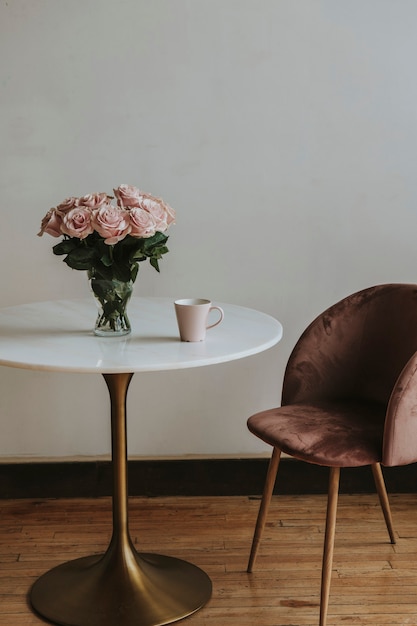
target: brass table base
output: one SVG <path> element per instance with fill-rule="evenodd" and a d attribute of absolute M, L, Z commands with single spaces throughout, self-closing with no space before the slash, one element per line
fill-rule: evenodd
<path fill-rule="evenodd" d="M 32 607 L 41 615 L 56 624 L 67 626 L 160 626 L 174 622 L 190 615 L 202 607 L 210 599 L 212 587 L 210 579 L 201 569 L 183 560 L 157 554 L 136 553 L 132 550 L 130 554 L 130 562 L 124 562 L 109 552 L 102 556 L 90 556 L 65 563 L 44 574 L 34 585 L 31 592 Z"/>
<path fill-rule="evenodd" d="M 211 596 L 212 584 L 207 574 L 196 566 L 183 560 L 157 554 L 136 552 L 129 534 L 128 511 L 126 405 L 127 393 L 133 373 L 128 373 L 103 374 L 110 394 L 113 474 L 113 534 L 109 547 L 104 555 L 89 556 L 71 561 L 54 568 L 39 578 L 32 587 L 30 598 L 33 607 L 38 613 L 52 622 L 64 626 L 161 626 L 175 622 L 190 615 L 204 606 Z"/>

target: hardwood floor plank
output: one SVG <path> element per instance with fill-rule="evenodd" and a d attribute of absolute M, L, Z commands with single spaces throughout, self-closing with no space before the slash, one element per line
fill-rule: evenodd
<path fill-rule="evenodd" d="M 259 502 L 259 498 L 227 497 L 131 498 L 130 503 L 130 530 L 138 551 L 153 551 L 191 561 L 208 573 L 213 583 L 213 595 L 206 607 L 183 621 L 190 626 L 314 626 L 318 625 L 320 579 L 326 499 L 323 495 L 311 496 L 274 496 L 254 572 L 248 575 L 246 568 Z M 417 626 L 417 494 L 396 494 L 390 497 L 398 544 L 390 545 L 380 508 L 374 495 L 341 495 L 339 503 L 328 626 Z M 28 603 L 28 591 L 38 577 L 52 567 L 70 559 L 104 552 L 110 539 L 112 520 L 110 499 L 0 500 L 0 626 L 39 626 L 46 623 L 33 613 Z"/>

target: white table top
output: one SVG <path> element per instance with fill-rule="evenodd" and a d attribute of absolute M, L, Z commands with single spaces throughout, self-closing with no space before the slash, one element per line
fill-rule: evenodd
<path fill-rule="evenodd" d="M 128 306 L 128 314 L 132 328 L 131 334 L 121 337 L 99 337 L 94 335 L 93 330 L 97 310 L 93 297 L 81 300 L 65 300 L 33 303 L 0 309 L 0 365 L 20 368 L 42 370 L 105 373 L 132 372 L 179 369 L 201 366 L 229 361 L 249 356 L 264 351 L 279 342 L 282 336 L 282 325 L 272 317 L 252 309 L 228 304 L 216 303 L 224 309 L 225 317 L 221 324 L 207 331 L 206 341 L 191 343 L 180 342 L 173 301 L 166 298 L 132 298 Z"/>

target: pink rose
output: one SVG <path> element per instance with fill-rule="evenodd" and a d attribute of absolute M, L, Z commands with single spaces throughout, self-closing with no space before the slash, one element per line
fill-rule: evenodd
<path fill-rule="evenodd" d="M 169 227 L 171 224 L 175 224 L 176 217 L 176 213 L 174 209 L 169 205 L 165 203 L 164 202 L 164 207 L 167 213 L 167 222 Z"/>
<path fill-rule="evenodd" d="M 157 231 L 164 232 L 168 227 L 168 213 L 166 209 L 166 206 L 163 201 L 148 194 L 143 193 L 141 196 L 141 202 L 140 206 L 149 212 L 153 217 L 155 221 Z"/>
<path fill-rule="evenodd" d="M 118 205 L 124 208 L 141 208 L 147 210 L 153 217 L 155 221 L 155 231 L 165 232 L 169 225 L 175 221 L 175 211 L 161 199 L 140 191 L 137 187 L 123 184 L 114 190 Z"/>
<path fill-rule="evenodd" d="M 79 199 L 76 197 L 70 197 L 68 198 L 67 198 L 57 206 L 57 211 L 63 215 L 75 207 L 78 206 Z"/>
<path fill-rule="evenodd" d="M 79 205 L 87 207 L 94 209 L 94 208 L 98 208 L 102 206 L 108 202 L 108 197 L 106 193 L 96 193 L 94 194 L 88 194 L 83 196 L 79 198 Z"/>
<path fill-rule="evenodd" d="M 91 222 L 91 208 L 79 206 L 72 209 L 63 216 L 61 229 L 63 233 L 67 234 L 71 237 L 75 237 L 79 239 L 83 239 L 93 233 L 94 229 Z"/>
<path fill-rule="evenodd" d="M 113 190 L 117 200 L 117 204 L 122 208 L 131 207 L 140 207 L 140 199 L 141 193 L 139 189 L 135 187 L 130 185 L 122 184 L 118 188 Z"/>
<path fill-rule="evenodd" d="M 62 218 L 60 214 L 56 209 L 50 209 L 47 213 L 42 220 L 41 224 L 41 228 L 37 236 L 41 236 L 46 233 L 54 237 L 58 237 L 62 235 L 61 227 L 62 223 Z"/>
<path fill-rule="evenodd" d="M 123 239 L 126 235 L 130 233 L 131 227 L 130 223 L 129 212 L 122 208 L 113 206 L 109 203 L 93 210 L 92 215 L 92 224 L 94 228 L 105 240 L 104 242 L 109 245 L 112 245 Z"/>
<path fill-rule="evenodd" d="M 136 237 L 140 237 L 147 238 L 151 237 L 155 234 L 156 230 L 156 223 L 152 215 L 146 210 L 142 208 L 136 207 L 132 207 L 129 211 L 130 216 L 131 230 L 130 235 Z"/>

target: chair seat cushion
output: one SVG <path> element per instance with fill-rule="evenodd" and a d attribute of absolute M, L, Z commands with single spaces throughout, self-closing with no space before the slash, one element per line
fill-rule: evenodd
<path fill-rule="evenodd" d="M 381 461 L 385 411 L 385 407 L 379 404 L 359 401 L 349 402 L 317 402 L 313 404 L 296 404 L 268 410 L 253 415 L 248 421 L 248 428 L 255 435 L 269 444 L 298 459 L 315 464 L 333 467 L 353 467 L 373 464 Z"/>

